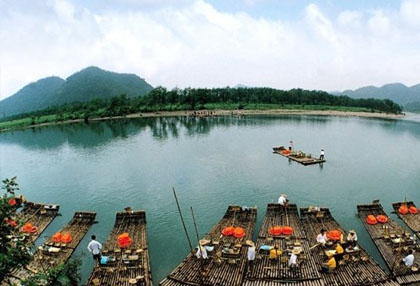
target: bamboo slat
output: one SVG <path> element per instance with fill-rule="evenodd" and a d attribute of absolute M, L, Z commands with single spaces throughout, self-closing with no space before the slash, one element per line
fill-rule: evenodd
<path fill-rule="evenodd" d="M 29 242 L 33 242 L 40 237 L 43 232 L 59 213 L 59 205 L 42 204 L 31 202 L 26 202 L 23 209 L 19 214 L 19 219 L 24 223 L 31 223 L 33 226 L 38 228 L 38 231 L 36 233 L 29 235 L 28 233 Z"/>
<path fill-rule="evenodd" d="M 325 285 L 317 268 L 316 263 L 309 249 L 309 243 L 301 227 L 297 208 L 295 204 L 289 204 L 287 209 L 279 204 L 268 204 L 266 213 L 258 237 L 256 245 L 257 252 L 257 256 L 252 266 L 248 265 L 243 285 L 248 286 L 262 285 L 266 286 L 273 285 L 314 286 L 321 286 Z M 265 254 L 257 250 L 263 245 L 273 246 L 278 245 L 283 252 L 280 258 L 273 261 Z M 288 266 L 288 261 L 293 247 L 300 247 L 304 250 L 298 257 L 299 267 L 291 270 Z M 293 228 L 293 234 L 289 236 L 285 235 L 279 236 L 272 236 L 269 232 L 270 228 L 275 226 L 289 226 Z"/>
<path fill-rule="evenodd" d="M 321 275 L 325 285 L 347 286 L 366 285 L 389 285 L 395 286 L 399 284 L 393 281 L 392 281 L 382 268 L 374 261 L 372 257 L 367 254 L 363 248 L 359 245 L 358 247 L 360 250 L 357 256 L 352 256 L 343 264 L 337 263 L 337 267 L 332 273 L 323 273 Z M 316 238 L 322 228 L 328 231 L 333 230 L 340 230 L 344 237 L 346 237 L 346 232 L 335 220 L 332 216 L 328 208 L 322 208 L 319 210 L 313 210 L 305 208 L 300 209 L 302 226 L 311 245 L 315 245 L 317 243 Z M 324 253 L 321 247 L 313 248 L 313 255 L 319 269 L 323 263 L 326 259 Z"/>
<path fill-rule="evenodd" d="M 402 204 L 406 204 L 408 208 L 412 206 L 415 207 L 417 206 L 411 201 L 409 202 L 401 202 L 393 203 L 393 208 L 396 213 L 401 220 L 415 233 L 418 238 L 420 238 L 420 213 L 415 214 L 409 213 L 404 215 L 398 212 L 399 209 Z"/>
<path fill-rule="evenodd" d="M 359 217 L 385 261 L 390 270 L 392 275 L 396 278 L 397 282 L 403 285 L 410 284 L 414 282 L 420 282 L 420 274 L 418 271 L 414 272 L 401 263 L 403 257 L 407 254 L 409 249 L 418 248 L 418 246 L 415 242 L 414 237 L 393 220 L 387 216 L 381 204 L 377 202 L 367 205 L 358 205 L 357 208 Z M 388 222 L 384 224 L 380 224 L 372 225 L 367 223 L 367 215 L 375 215 L 373 216 L 383 215 L 388 217 Z M 416 252 L 415 254 L 415 261 L 420 261 L 420 253 Z M 400 240 L 398 243 L 396 239 Z"/>
<path fill-rule="evenodd" d="M 209 258 L 205 260 L 199 259 L 190 253 L 176 269 L 168 276 L 160 282 L 160 285 L 165 286 L 200 285 L 216 286 L 237 286 L 241 285 L 245 269 L 247 257 L 247 249 L 246 240 L 251 240 L 253 233 L 257 212 L 257 208 L 249 208 L 245 209 L 238 206 L 229 206 L 224 216 L 211 230 L 203 239 L 211 241 L 209 245 L 214 247 L 214 251 L 208 252 Z M 225 236 L 221 235 L 222 230 L 228 226 L 241 227 L 245 229 L 245 236 L 241 238 L 236 238 L 232 236 Z M 225 253 L 233 250 L 234 253 L 228 254 Z"/>
<path fill-rule="evenodd" d="M 95 221 L 96 213 L 90 212 L 76 212 L 74 216 L 68 224 L 58 231 L 64 233 L 69 233 L 72 237 L 72 241 L 69 243 L 54 243 L 51 237 L 46 239 L 42 246 L 39 247 L 36 252 L 33 259 L 25 269 L 20 269 L 13 272 L 13 276 L 19 279 L 25 278 L 29 276 L 30 272 L 37 272 L 41 271 L 44 272 L 53 267 L 61 264 L 67 262 L 70 257 L 91 226 L 93 225 Z M 49 252 L 53 249 L 58 250 L 58 252 Z"/>
<path fill-rule="evenodd" d="M 97 285 L 106 286 L 116 285 L 123 286 L 152 286 L 152 279 L 147 241 L 146 222 L 146 215 L 144 211 L 128 211 L 117 213 L 114 226 L 106 242 L 104 243 L 102 255 L 111 258 L 115 258 L 115 261 L 107 263 L 106 265 L 100 265 L 96 263 L 86 285 L 91 286 Z M 132 242 L 129 248 L 121 249 L 118 244 L 118 236 L 123 233 L 129 233 Z"/>

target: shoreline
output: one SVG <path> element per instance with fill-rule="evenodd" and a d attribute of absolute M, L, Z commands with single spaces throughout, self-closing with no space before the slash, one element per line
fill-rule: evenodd
<path fill-rule="evenodd" d="M 405 117 L 405 114 L 397 114 L 374 112 L 325 110 L 309 110 L 287 109 L 275 109 L 259 110 L 203 110 L 195 111 L 197 113 L 195 117 L 233 116 L 262 115 L 305 115 L 328 116 L 351 117 L 375 118 L 378 119 L 401 119 Z M 154 117 L 169 117 L 192 116 L 194 111 L 193 110 L 187 110 L 183 111 L 166 111 L 139 113 L 129 114 L 125 116 L 103 117 L 89 119 L 89 122 L 105 121 L 119 119 L 151 118 Z M 31 128 L 58 125 L 64 125 L 74 123 L 81 123 L 85 121 L 84 119 L 76 119 L 72 120 L 68 120 L 59 122 L 47 122 L 38 124 L 0 130 L 0 133 L 12 131 L 23 130 Z"/>

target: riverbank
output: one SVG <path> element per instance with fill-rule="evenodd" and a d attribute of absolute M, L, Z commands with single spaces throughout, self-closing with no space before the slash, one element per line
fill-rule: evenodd
<path fill-rule="evenodd" d="M 190 110 L 182 111 L 169 111 L 153 112 L 135 113 L 124 116 L 105 117 L 95 118 L 90 118 L 89 121 L 102 121 L 120 119 L 128 119 L 152 117 L 191 116 L 202 117 L 225 116 L 273 115 L 305 115 L 328 116 L 357 117 L 371 118 L 388 119 L 399 119 L 404 118 L 405 114 L 396 114 L 376 112 L 356 111 L 321 110 L 310 110 L 288 109 L 256 109 L 254 110 L 206 110 L 194 111 Z M 15 126 L 8 128 L 0 129 L 0 132 L 4 132 L 24 129 L 47 126 L 77 123 L 85 122 L 85 119 L 72 119 L 74 120 L 56 121 L 47 122 L 36 124 L 31 124 Z"/>

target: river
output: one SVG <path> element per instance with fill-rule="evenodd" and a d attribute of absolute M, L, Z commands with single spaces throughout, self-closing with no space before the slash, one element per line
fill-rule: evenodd
<path fill-rule="evenodd" d="M 303 116 L 262 116 L 198 118 L 175 117 L 138 119 L 44 127 L 0 134 L 0 178 L 17 176 L 23 194 L 31 201 L 61 204 L 61 216 L 56 218 L 36 244 L 41 243 L 45 236 L 51 235 L 70 220 L 75 210 L 97 211 L 97 221 L 75 252 L 82 260 L 82 282 L 85 282 L 93 266 L 93 261 L 86 248 L 91 234 L 96 234 L 99 241 L 105 241 L 114 223 L 115 213 L 128 206 L 134 209 L 145 209 L 147 213 L 149 247 L 154 281 L 155 285 L 186 256 L 188 247 L 172 193 L 172 187 L 176 188 L 191 237 L 195 237 L 189 206 L 194 208 L 201 237 L 223 216 L 228 204 L 258 206 L 257 233 L 265 212 L 266 203 L 276 201 L 280 193 L 287 193 L 289 199 L 300 207 L 312 205 L 329 207 L 337 221 L 347 229 L 354 228 L 358 233 L 362 244 L 375 259 L 383 265 L 381 258 L 355 214 L 357 204 L 379 199 L 390 214 L 392 202 L 407 199 L 420 203 L 420 119 L 413 114 L 402 120 L 385 120 L 349 117 Z M 303 166 L 272 153 L 272 146 L 286 145 L 292 139 L 296 148 L 318 156 L 321 148 L 325 149 L 327 163 L 323 165 Z"/>

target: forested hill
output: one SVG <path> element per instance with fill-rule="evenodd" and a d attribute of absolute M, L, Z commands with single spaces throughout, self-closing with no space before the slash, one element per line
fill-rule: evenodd
<path fill-rule="evenodd" d="M 122 74 L 103 70 L 96 67 L 88 67 L 72 75 L 65 80 L 57 77 L 49 77 L 30 84 L 24 87 L 15 94 L 7 98 L 0 102 L 0 118 L 39 110 L 74 102 L 88 102 L 95 98 L 108 99 L 121 94 L 125 94 L 129 97 L 135 97 L 144 95 L 154 88 L 143 79 L 134 74 Z"/>
<path fill-rule="evenodd" d="M 408 111 L 414 107 L 420 105 L 420 84 L 409 87 L 403 84 L 399 83 L 394 83 L 390 84 L 387 84 L 381 87 L 369 86 L 364 87 L 353 90 L 346 90 L 342 92 L 334 93 L 337 95 L 345 95 L 349 96 L 353 98 L 367 98 L 386 99 L 390 99 L 399 104 L 404 106 L 404 109 Z"/>

